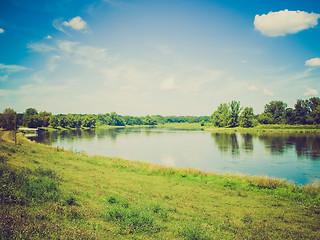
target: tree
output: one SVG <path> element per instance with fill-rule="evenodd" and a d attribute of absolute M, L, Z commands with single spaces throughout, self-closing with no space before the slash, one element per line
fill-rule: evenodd
<path fill-rule="evenodd" d="M 1 116 L 0 123 L 0 127 L 1 127 L 6 130 L 14 130 L 16 126 L 16 122 L 17 114 L 13 109 L 9 108 L 6 108 Z"/>
<path fill-rule="evenodd" d="M 226 103 L 220 104 L 217 110 L 212 114 L 211 119 L 212 122 L 215 126 L 220 127 L 234 127 L 239 126 L 239 114 L 241 110 L 240 103 L 239 101 L 233 101 L 228 104 Z"/>
<path fill-rule="evenodd" d="M 229 108 L 227 104 L 225 103 L 221 104 L 220 104 L 215 112 L 211 115 L 212 123 L 217 127 L 223 127 L 227 126 L 228 110 Z"/>
<path fill-rule="evenodd" d="M 39 115 L 39 119 L 43 122 L 42 123 L 41 125 L 44 127 L 48 127 L 50 123 L 50 119 L 51 113 L 44 111 L 41 112 L 37 115 Z"/>
<path fill-rule="evenodd" d="M 67 114 L 65 118 L 66 120 L 67 126 L 71 128 L 76 128 L 76 120 L 74 115 L 69 113 L 70 114 Z"/>
<path fill-rule="evenodd" d="M 29 108 L 27 109 L 26 110 L 25 115 L 37 115 L 38 113 L 36 109 L 34 108 Z"/>
<path fill-rule="evenodd" d="M 157 122 L 155 118 L 149 115 L 147 115 L 143 120 L 143 124 L 146 125 L 157 125 Z"/>
<path fill-rule="evenodd" d="M 254 117 L 253 108 L 251 107 L 245 107 L 243 111 L 241 112 L 240 119 L 240 126 L 246 128 L 248 128 L 253 127 L 253 123 Z"/>
<path fill-rule="evenodd" d="M 310 122 L 312 121 L 313 124 L 320 124 L 320 98 L 316 97 L 313 97 L 309 99 L 309 102 L 311 110 L 310 117 L 309 116 Z"/>
<path fill-rule="evenodd" d="M 287 108 L 285 111 L 285 113 L 283 117 L 283 122 L 286 124 L 291 124 L 291 125 L 295 123 L 295 118 L 296 118 L 294 109 L 290 108 Z"/>
<path fill-rule="evenodd" d="M 320 105 L 318 105 L 312 112 L 313 123 L 316 124 L 320 124 Z"/>
<path fill-rule="evenodd" d="M 311 111 L 310 102 L 307 100 L 298 99 L 296 104 L 295 105 L 295 123 L 298 124 L 306 124 L 308 121 L 308 115 L 309 115 Z"/>
<path fill-rule="evenodd" d="M 287 104 L 281 101 L 278 101 L 274 100 L 276 101 L 271 101 L 270 103 L 265 105 L 264 109 L 264 113 L 269 114 L 267 113 L 271 114 L 272 119 L 272 123 L 275 124 L 280 124 L 283 119 L 284 114 L 285 116 L 285 111 L 287 107 Z"/>
<path fill-rule="evenodd" d="M 227 126 L 230 127 L 235 127 L 239 126 L 239 114 L 241 110 L 240 103 L 240 101 L 233 101 L 227 106 L 229 106 L 228 115 Z"/>
<path fill-rule="evenodd" d="M 27 108 L 23 116 L 23 125 L 28 127 L 33 128 L 41 127 L 42 125 L 42 120 L 39 118 L 37 110 L 34 108 Z"/>
<path fill-rule="evenodd" d="M 85 127 L 91 127 L 89 128 L 95 127 L 96 122 L 96 118 L 92 115 L 86 115 L 82 117 L 82 126 Z"/>
<path fill-rule="evenodd" d="M 53 115 L 51 115 L 50 118 L 50 123 L 51 127 L 55 128 L 59 126 L 59 121 L 57 116 Z"/>
<path fill-rule="evenodd" d="M 269 113 L 263 113 L 265 112 L 261 113 L 258 117 L 258 122 L 261 124 L 272 124 L 274 119 L 273 118 L 271 114 Z"/>
<path fill-rule="evenodd" d="M 59 126 L 65 128 L 67 125 L 68 127 L 68 121 L 67 123 L 66 115 L 61 114 L 57 116 L 59 121 Z"/>

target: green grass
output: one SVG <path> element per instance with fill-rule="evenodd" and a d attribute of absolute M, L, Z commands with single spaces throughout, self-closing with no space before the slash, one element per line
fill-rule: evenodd
<path fill-rule="evenodd" d="M 161 128 L 169 128 L 176 129 L 193 130 L 202 130 L 206 128 L 212 127 L 214 126 L 210 123 L 205 123 L 205 125 L 203 126 L 201 126 L 201 123 L 164 123 L 166 124 L 162 124 L 156 125 L 156 127 Z"/>
<path fill-rule="evenodd" d="M 204 131 L 205 130 L 207 131 L 222 132 L 233 132 L 252 133 L 256 132 L 277 133 L 315 133 L 319 134 L 320 132 L 320 126 L 318 125 L 291 125 L 271 124 L 263 124 L 250 128 L 243 128 L 239 127 L 231 128 L 219 128 L 212 126 L 205 127 Z"/>
<path fill-rule="evenodd" d="M 76 154 L 71 151 L 48 147 L 28 140 L 19 135 L 18 144 L 14 145 L 13 135 L 9 132 L 0 132 L 0 239 L 320 239 L 320 185 L 311 185 L 299 187 L 282 180 L 263 177 L 251 177 L 236 175 L 218 175 L 214 173 L 208 173 L 193 169 L 184 169 L 168 168 L 151 164 L 97 156 L 89 157 L 85 154 Z"/>

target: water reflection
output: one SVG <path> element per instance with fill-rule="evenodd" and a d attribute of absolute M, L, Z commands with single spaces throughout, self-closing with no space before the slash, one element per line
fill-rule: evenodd
<path fill-rule="evenodd" d="M 241 149 L 245 150 L 246 153 L 252 153 L 254 150 L 254 143 L 255 139 L 258 139 L 260 143 L 264 146 L 265 150 L 269 152 L 273 155 L 282 155 L 288 152 L 289 150 L 294 149 L 298 157 L 305 157 L 309 158 L 313 160 L 320 160 L 320 136 L 315 134 L 299 134 L 271 133 L 268 134 L 264 133 L 248 133 L 244 134 L 236 133 L 212 133 L 211 135 L 215 142 L 218 148 L 221 152 L 230 153 L 234 156 L 240 155 L 240 148 L 239 142 L 241 142 Z"/>
<path fill-rule="evenodd" d="M 215 141 L 216 144 L 221 152 L 231 152 L 232 155 L 239 155 L 239 145 L 237 137 L 238 136 L 234 133 L 229 134 L 227 133 L 212 133 L 212 136 Z"/>
<path fill-rule="evenodd" d="M 254 138 L 252 134 L 245 133 L 247 134 L 241 134 L 241 137 L 243 141 L 242 142 L 242 150 L 243 148 L 246 152 L 250 153 L 252 152 L 254 148 L 253 139 Z"/>

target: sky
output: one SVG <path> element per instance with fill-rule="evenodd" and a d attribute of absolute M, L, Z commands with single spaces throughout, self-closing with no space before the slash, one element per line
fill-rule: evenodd
<path fill-rule="evenodd" d="M 103 113 L 116 112 L 122 115 L 144 116 L 148 114 L 153 115 L 211 115 L 221 103 L 226 103 L 236 100 L 244 107 L 253 107 L 256 115 L 264 111 L 264 105 L 274 100 L 281 100 L 293 108 L 297 99 L 308 99 L 312 97 L 319 97 L 320 85 L 320 2 L 316 0 L 274 0 L 262 1 L 250 0 L 244 1 L 230 0 L 128 0 L 2 0 L 0 4 L 0 112 L 9 107 L 21 113 L 30 107 L 54 113 Z"/>

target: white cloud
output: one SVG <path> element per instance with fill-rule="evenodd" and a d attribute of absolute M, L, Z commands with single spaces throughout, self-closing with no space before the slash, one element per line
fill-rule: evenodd
<path fill-rule="evenodd" d="M 307 60 L 305 63 L 306 66 L 310 66 L 315 67 L 316 66 L 320 66 L 320 58 L 312 58 L 314 59 Z"/>
<path fill-rule="evenodd" d="M 263 94 L 267 96 L 274 96 L 274 93 L 266 89 L 263 89 Z"/>
<path fill-rule="evenodd" d="M 79 44 L 79 42 L 65 41 L 64 41 L 60 40 L 62 41 L 58 41 L 58 47 L 65 52 L 69 52 L 69 53 L 73 51 L 73 47 Z"/>
<path fill-rule="evenodd" d="M 247 88 L 247 90 L 252 91 L 259 91 L 259 89 L 255 86 L 251 86 Z"/>
<path fill-rule="evenodd" d="M 75 17 L 68 21 L 64 21 L 62 24 L 62 25 L 73 28 L 73 29 L 78 30 L 83 30 L 87 28 L 87 24 L 80 16 L 76 16 L 78 17 Z"/>
<path fill-rule="evenodd" d="M 171 77 L 166 79 L 161 83 L 160 88 L 160 89 L 166 91 L 171 90 L 175 90 L 179 89 L 175 82 L 174 78 Z"/>
<path fill-rule="evenodd" d="M 48 35 L 44 38 L 47 39 L 52 39 L 52 36 L 50 35 Z"/>
<path fill-rule="evenodd" d="M 0 34 L 4 33 L 6 31 L 2 28 L 0 28 Z"/>
<path fill-rule="evenodd" d="M 76 64 L 83 65 L 89 67 L 98 67 L 97 63 L 100 63 L 104 65 L 106 64 L 108 60 L 107 55 L 107 49 L 103 48 L 99 48 L 86 45 L 83 45 L 78 42 L 64 41 L 58 41 L 58 46 L 61 51 L 61 57 L 66 58 L 68 58 L 69 62 Z"/>
<path fill-rule="evenodd" d="M 304 93 L 304 96 L 314 96 L 318 95 L 318 91 L 309 87 L 305 87 L 307 91 Z"/>
<path fill-rule="evenodd" d="M 302 11 L 290 11 L 286 9 L 282 11 L 276 12 L 270 12 L 267 14 L 263 14 L 260 16 L 256 14 L 254 22 L 255 29 L 259 31 L 264 35 L 271 37 L 284 36 L 288 34 L 296 33 L 303 30 L 314 27 L 318 24 L 318 19 L 320 18 L 320 14 L 313 13 L 309 13 Z"/>
<path fill-rule="evenodd" d="M 16 65 L 8 65 L 0 64 L 0 72 L 13 73 L 20 72 L 18 71 L 26 70 L 27 68 L 22 66 Z"/>
<path fill-rule="evenodd" d="M 36 52 L 49 52 L 55 50 L 55 48 L 46 44 L 42 43 L 30 43 L 26 46 L 30 49 Z"/>
<path fill-rule="evenodd" d="M 50 71 L 54 71 L 58 65 L 57 66 L 56 61 L 61 57 L 58 55 L 51 55 L 53 56 L 49 57 L 48 62 L 48 70 Z"/>

